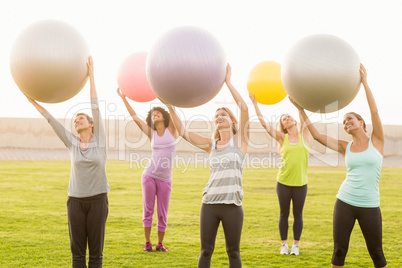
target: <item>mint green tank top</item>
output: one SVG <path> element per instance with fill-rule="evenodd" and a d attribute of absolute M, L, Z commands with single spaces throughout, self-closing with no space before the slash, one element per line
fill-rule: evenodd
<path fill-rule="evenodd" d="M 352 141 L 348 143 L 346 150 L 345 157 L 346 168 L 347 170 L 346 178 L 341 185 L 337 195 L 337 198 L 342 201 L 353 206 L 371 208 L 380 206 L 379 181 L 381 173 L 381 169 L 383 160 L 383 157 L 379 151 L 375 149 L 370 138 L 368 148 L 364 151 L 355 153 L 350 151 Z"/>
<path fill-rule="evenodd" d="M 308 161 L 310 148 L 305 142 L 300 132 L 299 134 L 299 142 L 296 144 L 290 144 L 289 141 L 288 134 L 285 134 L 283 144 L 280 151 L 282 158 L 279 169 L 277 177 L 277 181 L 283 185 L 292 186 L 302 186 L 308 184 L 308 177 L 307 173 L 308 165 Z"/>

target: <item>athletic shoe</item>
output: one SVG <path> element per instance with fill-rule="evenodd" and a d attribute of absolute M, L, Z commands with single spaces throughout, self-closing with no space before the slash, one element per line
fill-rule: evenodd
<path fill-rule="evenodd" d="M 169 250 L 161 243 L 159 243 L 156 247 L 156 251 L 158 251 L 165 252 Z"/>
<path fill-rule="evenodd" d="M 287 244 L 285 243 L 281 245 L 280 255 L 281 254 L 285 254 L 285 255 L 289 254 L 289 248 Z"/>
<path fill-rule="evenodd" d="M 291 249 L 290 255 L 295 255 L 295 256 L 299 255 L 299 245 L 296 245 L 294 244 Z"/>
<path fill-rule="evenodd" d="M 149 242 L 148 242 L 146 243 L 145 244 L 143 250 L 145 252 L 152 252 L 153 251 L 152 246 L 153 245 Z"/>

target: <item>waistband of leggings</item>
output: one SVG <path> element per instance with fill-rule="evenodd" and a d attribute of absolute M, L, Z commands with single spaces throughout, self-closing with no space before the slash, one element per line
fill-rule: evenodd
<path fill-rule="evenodd" d="M 94 201 L 100 199 L 106 198 L 107 197 L 107 193 L 100 193 L 102 194 L 98 194 L 93 196 L 80 198 L 69 196 L 68 195 L 68 199 L 78 200 L 82 202 L 87 202 Z"/>

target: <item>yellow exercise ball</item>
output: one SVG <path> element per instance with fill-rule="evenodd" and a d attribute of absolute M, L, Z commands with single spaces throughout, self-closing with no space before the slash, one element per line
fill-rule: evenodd
<path fill-rule="evenodd" d="M 11 51 L 10 58 L 10 71 L 15 82 L 21 91 L 29 97 L 38 101 L 48 103 L 58 103 L 69 99 L 78 94 L 85 85 L 88 79 L 86 63 L 90 55 L 90 51 L 86 41 L 79 31 L 70 25 L 64 22 L 55 20 L 41 20 L 29 26 L 17 37 Z"/>
<path fill-rule="evenodd" d="M 262 104 L 274 104 L 279 102 L 283 100 L 287 95 L 282 83 L 281 78 L 281 65 L 275 62 L 271 61 L 265 61 L 255 65 L 249 74 L 247 85 L 247 88 L 249 92 L 255 96 L 256 101 Z"/>

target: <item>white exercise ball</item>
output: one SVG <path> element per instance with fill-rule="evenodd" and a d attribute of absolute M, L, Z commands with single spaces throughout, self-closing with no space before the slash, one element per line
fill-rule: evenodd
<path fill-rule="evenodd" d="M 146 65 L 146 74 L 152 89 L 157 96 L 168 103 L 180 107 L 195 107 L 204 104 L 216 96 L 222 87 L 225 79 L 227 62 L 223 48 L 217 39 L 210 33 L 200 28 L 189 26 L 187 27 L 177 27 L 167 32 L 157 40 L 149 52 Z"/>
<path fill-rule="evenodd" d="M 282 67 L 281 74 L 282 82 L 286 91 L 291 98 L 303 108 L 313 112 L 326 113 L 333 112 L 341 109 L 348 105 L 356 96 L 360 88 L 361 78 L 359 70 L 360 68 L 360 60 L 358 55 L 351 45 L 340 38 L 333 35 L 325 34 L 318 34 L 306 37 L 295 43 L 288 53 Z"/>
<path fill-rule="evenodd" d="M 41 20 L 29 26 L 17 37 L 11 51 L 10 60 L 10 68 L 13 79 L 21 91 L 29 97 L 38 101 L 48 103 L 58 103 L 69 99 L 78 94 L 85 85 L 87 81 L 87 67 L 86 63 L 90 54 L 89 46 L 83 36 L 73 27 L 65 22 L 54 20 Z"/>

